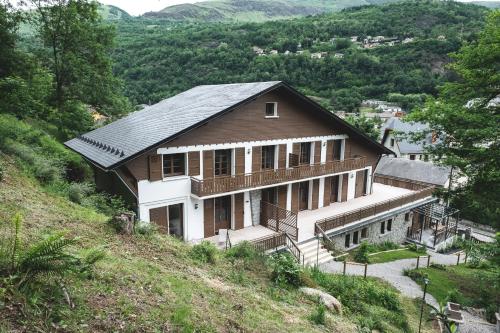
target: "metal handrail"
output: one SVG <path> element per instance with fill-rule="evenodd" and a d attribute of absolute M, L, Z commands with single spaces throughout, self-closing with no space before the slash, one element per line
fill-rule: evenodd
<path fill-rule="evenodd" d="M 295 257 L 299 264 L 303 264 L 304 263 L 303 256 L 300 249 L 293 239 L 287 234 L 289 233 L 285 233 L 285 244 L 286 246 L 292 254 Z"/>

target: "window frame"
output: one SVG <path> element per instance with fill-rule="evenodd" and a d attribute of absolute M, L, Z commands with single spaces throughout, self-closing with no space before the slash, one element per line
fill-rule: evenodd
<path fill-rule="evenodd" d="M 368 228 L 366 227 L 364 228 L 362 228 L 361 231 L 360 235 L 360 239 L 367 239 L 368 237 Z"/>
<path fill-rule="evenodd" d="M 311 142 L 302 142 L 300 143 L 299 160 L 299 165 L 310 165 L 311 163 Z M 307 159 L 305 162 L 303 159 L 304 155 L 303 148 L 307 145 L 308 148 L 306 149 L 307 153 Z"/>
<path fill-rule="evenodd" d="M 262 146 L 261 151 L 261 170 L 274 170 L 275 168 L 275 159 L 276 147 L 273 145 L 268 145 L 266 146 Z"/>
<path fill-rule="evenodd" d="M 186 175 L 186 153 L 175 153 L 173 154 L 162 154 L 162 174 L 163 178 L 166 178 Z M 180 158 L 180 163 L 177 167 L 174 163 L 176 161 L 175 158 Z M 171 172 L 166 172 L 166 168 L 171 168 Z M 176 167 L 180 168 L 180 171 L 175 171 Z M 165 160 L 170 159 L 170 162 Z"/>
<path fill-rule="evenodd" d="M 386 224 L 386 228 L 387 232 L 388 232 L 392 231 L 392 227 L 393 219 L 391 218 L 392 219 L 388 219 Z"/>
<path fill-rule="evenodd" d="M 345 248 L 349 248 L 351 244 L 351 238 L 349 233 L 345 235 L 344 246 Z"/>
<path fill-rule="evenodd" d="M 338 161 L 342 160 L 342 139 L 338 139 L 333 141 L 333 150 L 332 154 L 333 154 L 332 158 L 334 161 Z"/>
<path fill-rule="evenodd" d="M 214 151 L 214 163 L 213 168 L 214 166 L 214 177 L 222 177 L 231 176 L 232 174 L 232 149 L 220 149 Z M 222 157 L 226 157 L 226 161 L 220 160 Z M 222 173 L 222 172 L 226 168 L 226 173 Z M 225 168 L 223 166 L 225 163 Z"/>
<path fill-rule="evenodd" d="M 394 138 L 390 138 L 390 146 L 392 149 L 395 145 L 395 139 Z"/>
<path fill-rule="evenodd" d="M 385 221 L 382 221 L 380 224 L 380 234 L 382 235 L 386 233 L 385 225 Z"/>
<path fill-rule="evenodd" d="M 265 118 L 278 118 L 278 103 L 276 102 L 266 102 L 265 105 Z M 272 111 L 273 110 L 272 114 L 269 114 L 268 111 L 268 106 L 269 106 L 272 105 L 273 107 Z"/>

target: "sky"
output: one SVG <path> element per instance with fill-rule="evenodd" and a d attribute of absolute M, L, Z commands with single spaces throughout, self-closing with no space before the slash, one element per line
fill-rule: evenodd
<path fill-rule="evenodd" d="M 149 11 L 158 11 L 166 7 L 178 4 L 185 3 L 194 3 L 202 0 L 100 0 L 100 2 L 104 4 L 117 6 L 132 15 L 137 16 Z"/>

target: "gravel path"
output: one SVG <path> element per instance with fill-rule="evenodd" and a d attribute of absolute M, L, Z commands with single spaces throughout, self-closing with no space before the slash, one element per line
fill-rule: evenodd
<path fill-rule="evenodd" d="M 405 296 L 412 298 L 423 298 L 423 291 L 419 285 L 410 278 L 403 275 L 403 269 L 416 268 L 417 259 L 403 259 L 385 263 L 373 264 L 369 264 L 367 270 L 367 275 L 380 278 L 385 280 L 391 284 Z M 466 323 L 460 325 L 460 332 L 465 333 L 495 333 L 495 329 L 494 325 L 487 323 L 482 318 L 472 315 L 465 311 L 462 311 Z M 431 252 L 431 263 L 436 263 L 446 265 L 455 265 L 457 262 L 457 255 L 447 255 Z M 319 266 L 324 272 L 339 273 L 343 272 L 343 262 L 331 261 Z M 364 266 L 352 265 L 347 265 L 346 274 L 355 275 L 364 275 Z M 438 307 L 438 303 L 434 297 L 427 293 L 426 298 L 426 302 L 434 307 Z M 420 267 L 427 265 L 427 258 L 420 258 Z M 460 258 L 461 263 L 464 258 Z"/>

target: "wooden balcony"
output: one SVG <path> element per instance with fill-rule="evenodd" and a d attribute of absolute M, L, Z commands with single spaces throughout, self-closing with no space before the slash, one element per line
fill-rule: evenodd
<path fill-rule="evenodd" d="M 201 197 L 235 191 L 276 184 L 332 174 L 345 172 L 370 166 L 372 161 L 368 161 L 365 157 L 359 157 L 344 160 L 300 166 L 286 169 L 267 170 L 244 174 L 222 177 L 208 178 L 201 180 L 195 178 L 191 178 L 191 193 L 199 197 Z"/>

